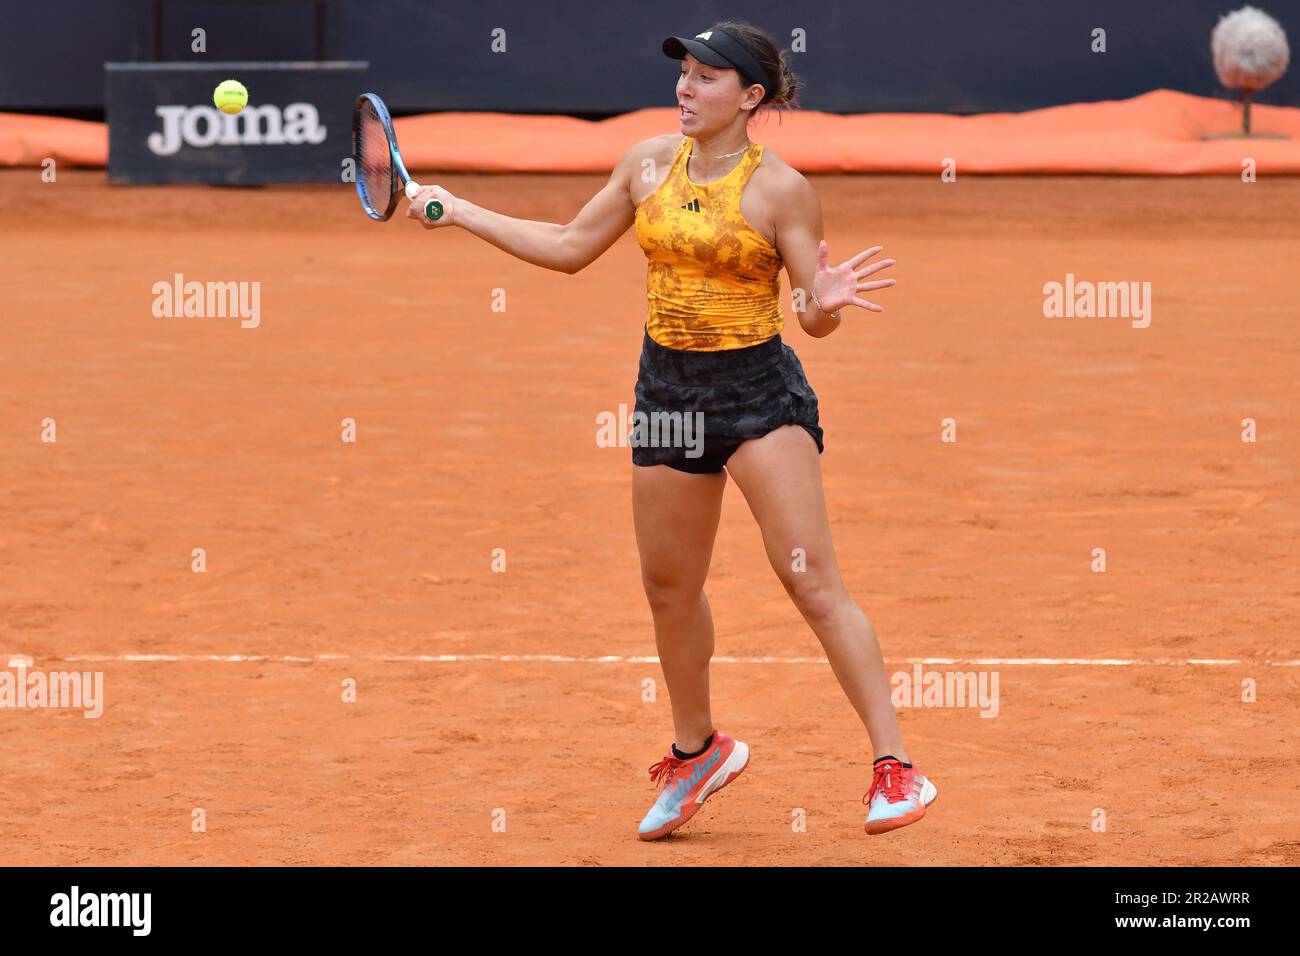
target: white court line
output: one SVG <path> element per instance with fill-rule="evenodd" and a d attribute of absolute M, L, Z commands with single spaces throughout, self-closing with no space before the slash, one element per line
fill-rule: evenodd
<path fill-rule="evenodd" d="M 457 663 L 480 662 L 516 663 L 640 664 L 659 664 L 658 656 L 583 656 L 520 654 L 455 654 L 421 655 L 373 654 L 261 655 L 141 654 L 126 653 L 110 655 L 68 655 L 50 659 L 63 662 L 186 663 L 315 663 L 339 661 L 356 661 L 380 663 Z M 1205 667 L 1239 666 L 1300 667 L 1300 660 L 1202 659 L 1014 658 L 926 658 L 887 659 L 887 663 L 987 667 L 1004 666 L 1077 667 Z M 821 657 L 750 657 L 716 656 L 711 661 L 722 664 L 743 664 L 828 665 L 828 659 Z M 17 658 L 12 658 L 9 666 L 16 666 Z M 25 666 L 32 666 L 26 657 Z"/>

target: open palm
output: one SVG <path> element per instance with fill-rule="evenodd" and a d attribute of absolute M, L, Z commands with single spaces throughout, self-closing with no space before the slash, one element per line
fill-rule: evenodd
<path fill-rule="evenodd" d="M 813 290 L 822 310 L 827 313 L 835 313 L 845 306 L 854 305 L 876 312 L 882 312 L 884 308 L 858 295 L 893 286 L 896 282 L 893 278 L 873 281 L 864 281 L 869 277 L 896 264 L 894 259 L 886 259 L 867 265 L 862 265 L 881 251 L 883 247 L 877 246 L 861 251 L 851 259 L 833 267 L 829 266 L 829 248 L 826 240 L 822 240 L 819 247 L 817 272 L 814 279 Z"/>

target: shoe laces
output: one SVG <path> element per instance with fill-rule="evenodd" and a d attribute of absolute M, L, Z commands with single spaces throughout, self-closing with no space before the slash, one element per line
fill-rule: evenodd
<path fill-rule="evenodd" d="M 906 789 L 905 768 L 898 764 L 891 762 L 885 762 L 875 767 L 872 784 L 868 792 L 863 798 L 863 802 L 869 804 L 877 792 L 883 792 L 888 802 L 895 803 L 904 800 L 906 796 Z"/>
<path fill-rule="evenodd" d="M 686 763 L 669 752 L 663 759 L 649 768 L 650 779 L 656 783 L 661 782 L 666 786 L 673 778 L 679 769 Z"/>

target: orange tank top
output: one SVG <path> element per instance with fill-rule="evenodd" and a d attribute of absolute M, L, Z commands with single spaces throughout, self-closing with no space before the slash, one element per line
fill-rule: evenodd
<path fill-rule="evenodd" d="M 772 338 L 783 329 L 779 274 L 782 263 L 778 250 L 746 221 L 740 210 L 740 198 L 747 181 L 761 160 L 763 146 L 753 143 L 732 170 L 716 181 L 700 184 L 690 180 L 686 166 L 693 140 L 684 136 L 665 181 L 637 207 L 635 218 L 636 237 L 647 257 L 647 333 L 654 342 L 669 348 L 694 351 L 720 351 L 751 346 Z"/>

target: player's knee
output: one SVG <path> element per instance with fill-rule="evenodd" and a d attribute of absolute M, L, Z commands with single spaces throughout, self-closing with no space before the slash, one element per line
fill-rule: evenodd
<path fill-rule="evenodd" d="M 789 573 L 782 579 L 786 589 L 799 612 L 813 626 L 832 622 L 844 609 L 848 596 L 840 583 L 825 574 Z"/>
<path fill-rule="evenodd" d="M 703 591 L 703 581 L 688 578 L 672 571 L 657 572 L 642 570 L 642 585 L 652 613 L 657 614 L 670 614 L 690 609 L 699 601 Z"/>

